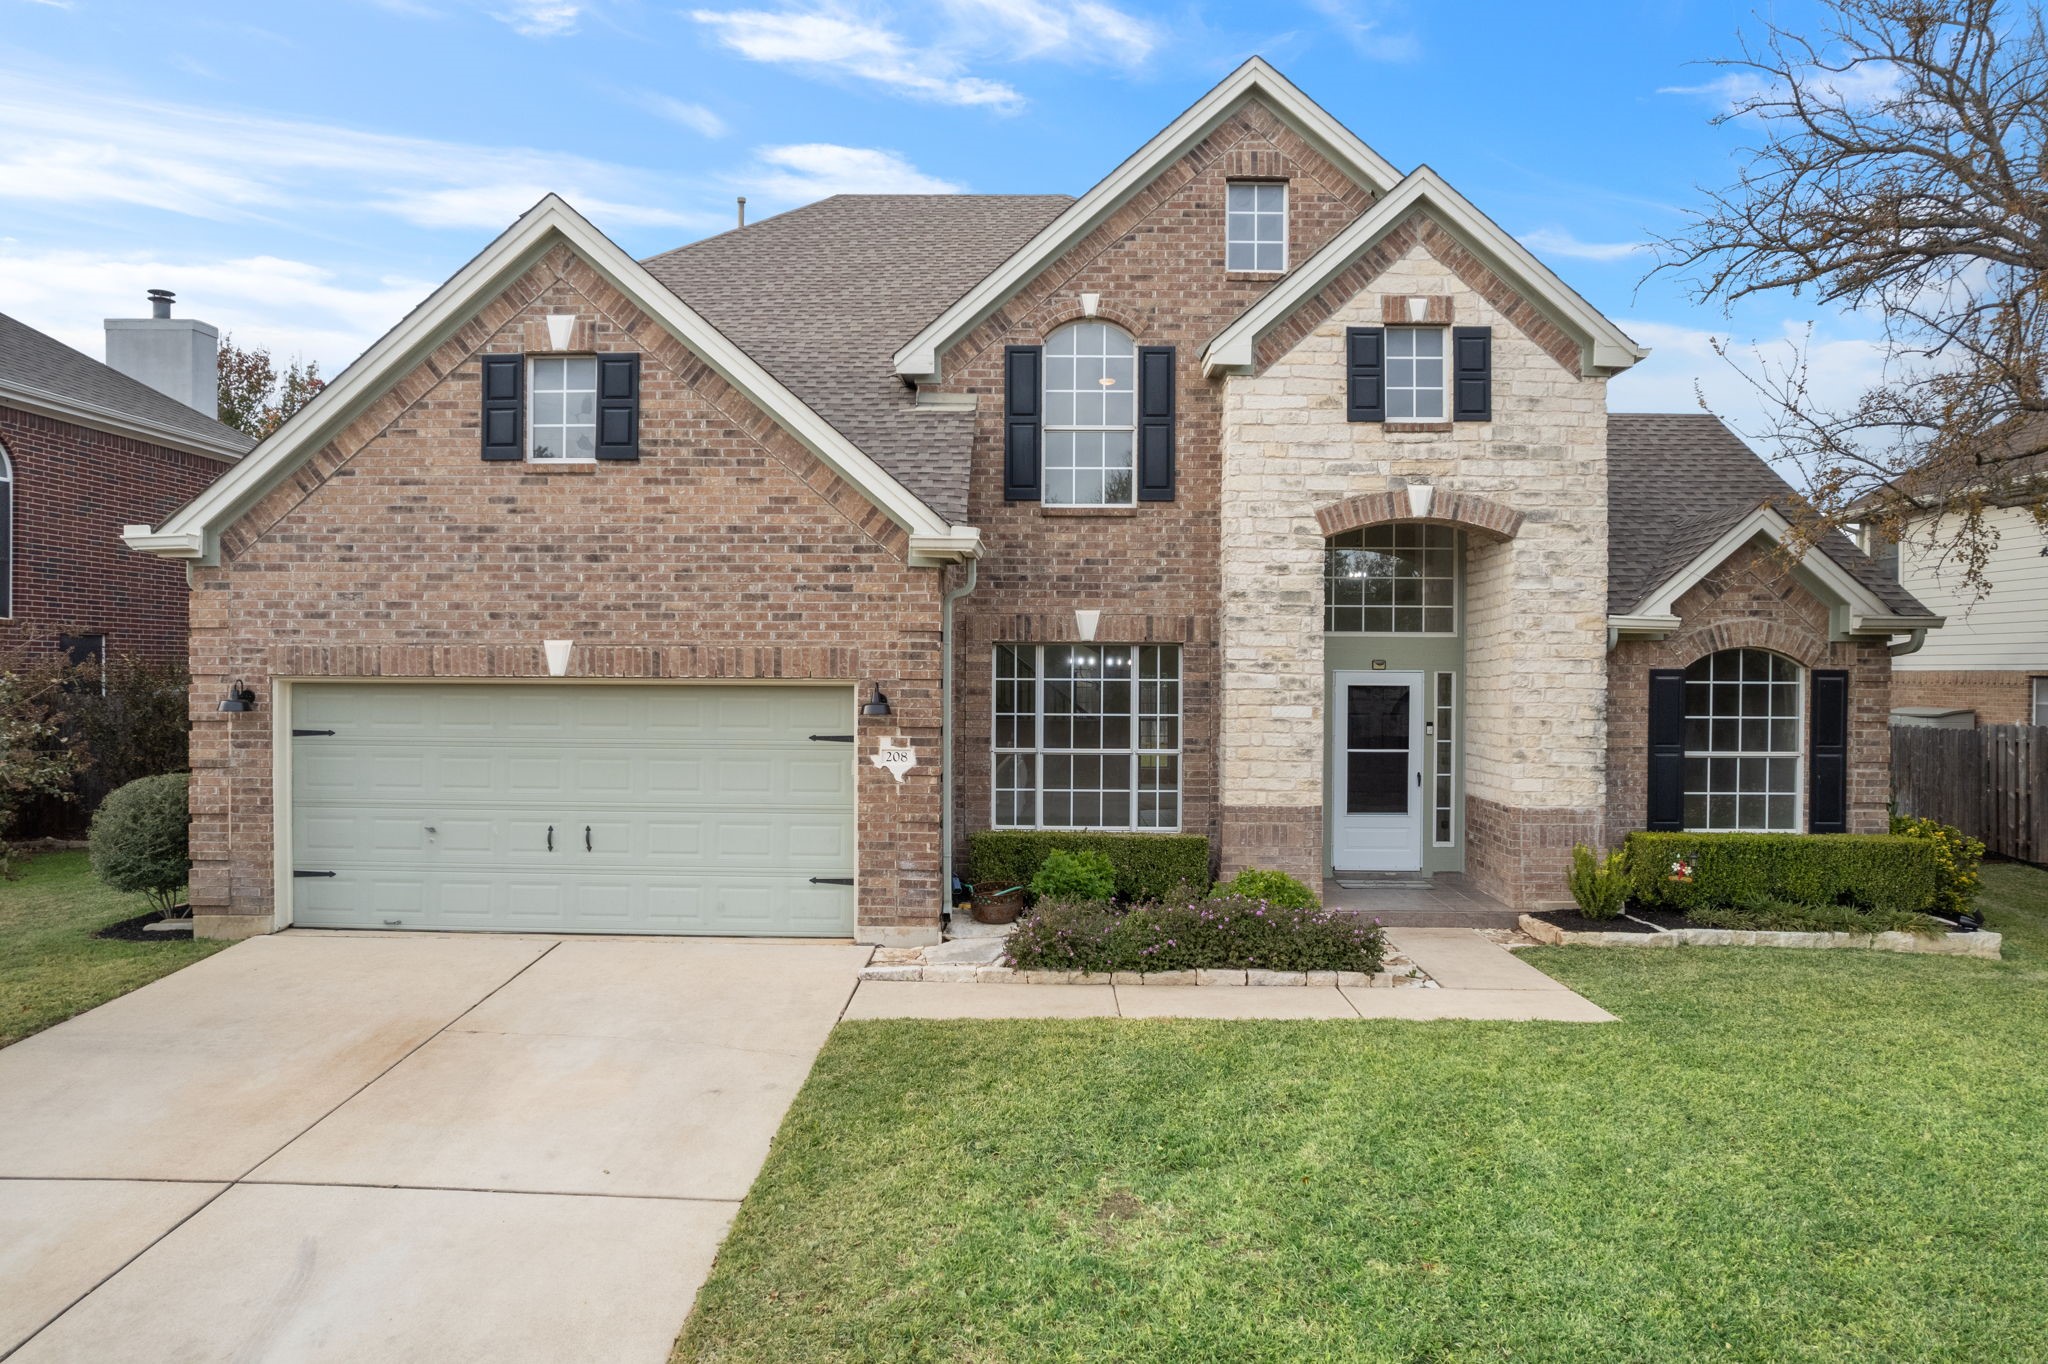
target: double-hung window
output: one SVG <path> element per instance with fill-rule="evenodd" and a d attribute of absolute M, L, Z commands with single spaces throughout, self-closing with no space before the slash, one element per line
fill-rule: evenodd
<path fill-rule="evenodd" d="M 1437 421 L 1446 418 L 1445 329 L 1441 327 L 1391 327 L 1386 329 L 1385 414 L 1388 421 Z"/>
<path fill-rule="evenodd" d="M 1226 236 L 1226 270 L 1235 271 L 1282 273 L 1287 267 L 1287 186 L 1281 182 L 1231 182 L 1227 187 Z"/>
<path fill-rule="evenodd" d="M 996 826 L 1125 830 L 1174 830 L 1180 823 L 1181 682 L 1179 649 L 1173 645 L 997 645 L 994 658 L 993 821 Z"/>
<path fill-rule="evenodd" d="M 1067 326 L 1049 336 L 1045 345 L 1044 504 L 1070 506 L 1135 506 L 1136 346 L 1129 334 L 1108 323 L 1082 322 Z"/>
<path fill-rule="evenodd" d="M 592 461 L 596 460 L 597 426 L 597 359 L 593 356 L 536 357 L 531 361 L 529 458 L 535 461 Z"/>

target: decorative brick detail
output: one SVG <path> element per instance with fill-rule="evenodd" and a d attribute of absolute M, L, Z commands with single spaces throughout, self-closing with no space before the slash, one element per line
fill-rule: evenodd
<path fill-rule="evenodd" d="M 1466 802 L 1467 874 L 1473 884 L 1519 911 L 1571 904 L 1566 880 L 1572 847 L 1578 843 L 1597 844 L 1602 833 L 1602 816 L 1599 809 L 1516 807 L 1469 795 Z"/>
<path fill-rule="evenodd" d="M 2011 670 L 1945 671 L 1912 669 L 1899 662 L 1892 668 L 1891 707 L 1930 707 L 1973 710 L 1980 724 L 2032 724 L 2033 680 L 2045 674 Z"/>
<path fill-rule="evenodd" d="M 1246 867 L 1284 871 L 1319 892 L 1325 875 L 1324 838 L 1324 815 L 1323 806 L 1245 806 L 1225 804 L 1220 808 L 1219 879 L 1227 880 Z"/>
<path fill-rule="evenodd" d="M 1883 832 L 1888 826 L 1890 740 L 1889 711 L 1894 702 L 1891 660 L 1883 640 L 1831 641 L 1829 608 L 1798 582 L 1784 558 L 1772 549 L 1752 546 L 1737 551 L 1674 604 L 1680 627 L 1664 640 L 1623 639 L 1608 656 L 1608 797 L 1605 841 L 1611 845 L 1646 822 L 1648 683 L 1650 669 L 1681 669 L 1711 653 L 1733 648 L 1760 648 L 1781 654 L 1805 668 L 1843 669 L 1849 671 L 1849 827 L 1851 832 Z M 1805 828 L 1807 812 L 1802 804 L 1799 827 Z"/>
<path fill-rule="evenodd" d="M 1276 148 L 1255 146 L 1239 146 L 1228 152 L 1223 159 L 1223 174 L 1230 179 L 1263 180 L 1286 180 L 1296 174 L 1295 161 Z"/>
<path fill-rule="evenodd" d="M 1387 295 L 1382 298 L 1382 322 L 1387 326 L 1418 325 L 1449 326 L 1453 321 L 1453 304 L 1449 295 Z M 1421 317 L 1415 316 L 1410 304 L 1419 301 L 1425 306 Z"/>
<path fill-rule="evenodd" d="M 1524 514 L 1500 502 L 1471 493 L 1439 491 L 1428 498 L 1426 514 L 1415 514 L 1424 504 L 1412 495 L 1412 487 L 1352 497 L 1316 510 L 1315 518 L 1324 538 L 1369 526 L 1397 521 L 1414 521 L 1463 529 L 1491 539 L 1512 539 L 1523 526 Z"/>

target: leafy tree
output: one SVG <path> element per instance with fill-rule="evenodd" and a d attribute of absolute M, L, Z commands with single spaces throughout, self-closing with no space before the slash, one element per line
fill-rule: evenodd
<path fill-rule="evenodd" d="M 39 798 L 74 799 L 74 784 L 86 764 L 85 754 L 73 743 L 63 712 L 68 691 L 76 682 L 76 670 L 60 655 L 22 650 L 0 658 L 0 839 L 5 836 L 23 806 Z M 0 876 L 9 873 L 8 848 L 0 840 Z"/>
<path fill-rule="evenodd" d="M 231 334 L 222 338 L 219 356 L 218 404 L 219 420 L 259 439 L 269 436 L 325 387 L 317 362 L 292 361 L 280 377 L 270 352 L 261 348 L 241 348 L 235 345 Z"/>
<path fill-rule="evenodd" d="M 1853 309 L 1882 324 L 1883 378 L 1846 406 L 1816 397 L 1803 351 L 1786 364 L 1732 361 L 1765 403 L 1770 430 L 1759 432 L 1804 473 L 1812 499 L 1805 537 L 1865 521 L 1896 541 L 1911 521 L 1941 562 L 1961 567 L 1964 587 L 1980 594 L 1991 586 L 1984 572 L 1998 535 L 1985 514 L 1993 507 L 2025 507 L 2048 532 L 2048 88 L 2048 41 L 2039 7 L 1988 0 L 1820 0 L 1825 19 L 1816 37 L 1769 22 L 1739 57 L 1719 61 L 1734 103 L 1718 120 L 1759 130 L 1733 185 L 1709 193 L 1685 230 L 1666 240 L 1660 268 L 1688 278 L 1698 300 L 1724 304 L 1779 291 Z"/>

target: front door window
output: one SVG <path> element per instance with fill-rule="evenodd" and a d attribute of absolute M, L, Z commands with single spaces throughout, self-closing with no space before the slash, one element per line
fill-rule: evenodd
<path fill-rule="evenodd" d="M 1331 710 L 1335 785 L 1331 863 L 1338 871 L 1415 871 L 1422 867 L 1424 674 L 1417 672 L 1339 672 L 1332 677 Z"/>
<path fill-rule="evenodd" d="M 1350 814 L 1406 814 L 1410 808 L 1409 768 L 1410 692 L 1408 686 L 1354 685 L 1347 687 L 1346 811 Z"/>

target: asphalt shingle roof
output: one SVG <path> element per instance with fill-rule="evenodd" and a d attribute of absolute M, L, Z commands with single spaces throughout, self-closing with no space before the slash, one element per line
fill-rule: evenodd
<path fill-rule="evenodd" d="M 1796 492 L 1732 431 L 1712 415 L 1614 412 L 1608 417 L 1609 612 L 1624 615 L 1757 507 L 1769 501 L 1785 509 L 1798 501 Z M 1816 548 L 1899 614 L 1932 614 L 1843 536 L 1831 533 Z"/>
<path fill-rule="evenodd" d="M 973 413 L 914 409 L 912 392 L 893 371 L 893 353 L 954 301 L 1013 254 L 1073 201 L 1062 195 L 839 195 L 643 261 L 648 271 L 939 514 L 965 522 Z"/>
<path fill-rule="evenodd" d="M 4 314 L 0 314 L 0 382 L 48 394 L 52 397 L 121 414 L 197 438 L 246 450 L 257 443 L 250 437 Z"/>

